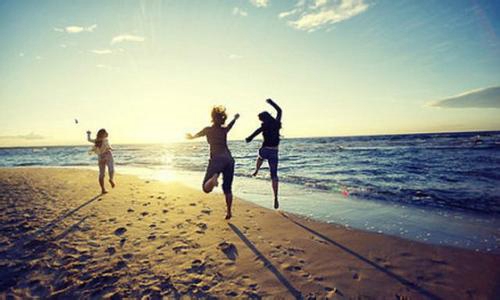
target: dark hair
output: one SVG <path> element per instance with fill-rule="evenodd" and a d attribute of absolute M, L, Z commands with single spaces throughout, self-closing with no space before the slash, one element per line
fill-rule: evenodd
<path fill-rule="evenodd" d="M 220 126 L 224 124 L 227 118 L 226 109 L 224 106 L 214 106 L 212 109 L 211 113 L 212 123 L 217 126 Z"/>
<path fill-rule="evenodd" d="M 265 111 L 258 114 L 258 118 L 261 120 L 264 127 L 272 127 L 276 126 L 279 130 L 281 127 L 281 122 L 277 121 L 269 112 Z"/>
<path fill-rule="evenodd" d="M 108 134 L 105 129 L 100 129 L 97 133 L 97 135 L 95 141 L 95 146 L 99 148 L 100 147 L 101 147 L 103 139 L 107 137 Z"/>

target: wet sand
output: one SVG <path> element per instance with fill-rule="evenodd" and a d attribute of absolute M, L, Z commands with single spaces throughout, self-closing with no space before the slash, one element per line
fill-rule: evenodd
<path fill-rule="evenodd" d="M 225 206 L 222 194 L 207 195 L 177 183 L 146 181 L 133 176 L 118 175 L 116 179 L 118 186 L 105 195 L 99 195 L 96 172 L 87 170 L 18 168 L 0 170 L 0 297 L 103 297 L 200 298 L 323 298 L 350 299 L 364 298 L 413 299 L 493 299 L 500 294 L 500 256 L 454 248 L 424 244 L 395 237 L 344 228 L 266 209 L 236 198 L 234 202 L 233 220 L 224 221 Z"/>

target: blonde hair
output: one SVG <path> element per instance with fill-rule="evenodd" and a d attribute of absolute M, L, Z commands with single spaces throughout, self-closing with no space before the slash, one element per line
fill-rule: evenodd
<path fill-rule="evenodd" d="M 213 107 L 211 113 L 212 123 L 217 126 L 220 126 L 224 124 L 227 118 L 226 109 L 224 106 L 219 105 Z"/>

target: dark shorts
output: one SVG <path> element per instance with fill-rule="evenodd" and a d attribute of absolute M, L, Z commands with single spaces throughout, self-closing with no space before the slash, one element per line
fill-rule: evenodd
<path fill-rule="evenodd" d="M 217 157 L 210 158 L 207 168 L 204 180 L 203 181 L 203 186 L 207 180 L 211 178 L 214 174 L 218 173 L 218 174 L 222 173 L 222 178 L 223 182 L 222 187 L 224 193 L 228 194 L 232 192 L 232 185 L 234 174 L 234 167 L 235 163 L 233 158 L 229 156 L 223 156 Z"/>
<path fill-rule="evenodd" d="M 259 149 L 259 157 L 262 159 L 267 160 L 269 165 L 270 173 L 272 179 L 278 179 L 278 177 L 277 172 L 279 159 L 278 154 L 278 149 L 273 149 L 264 147 Z"/>

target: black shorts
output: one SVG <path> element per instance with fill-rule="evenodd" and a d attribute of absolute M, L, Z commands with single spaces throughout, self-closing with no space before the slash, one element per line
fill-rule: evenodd
<path fill-rule="evenodd" d="M 204 180 L 203 181 L 203 186 L 207 180 L 211 178 L 214 174 L 218 174 L 222 173 L 222 178 L 223 182 L 222 187 L 224 193 L 228 194 L 232 192 L 232 184 L 234 176 L 234 167 L 235 163 L 233 158 L 230 156 L 222 156 L 210 158 L 207 168 Z"/>
<path fill-rule="evenodd" d="M 263 147 L 259 149 L 259 157 L 264 160 L 267 160 L 269 165 L 270 173 L 272 179 L 278 179 L 278 174 L 277 176 L 278 170 L 278 164 L 279 160 L 278 153 L 278 149 L 275 149 Z"/>

